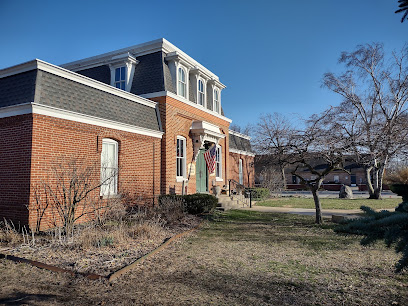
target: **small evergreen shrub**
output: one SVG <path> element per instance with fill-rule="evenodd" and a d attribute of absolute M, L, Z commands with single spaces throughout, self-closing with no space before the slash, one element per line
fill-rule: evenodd
<path fill-rule="evenodd" d="M 217 198 L 211 195 L 205 194 L 193 194 L 191 195 L 161 195 L 159 198 L 159 205 L 160 205 L 169 199 L 180 200 L 184 201 L 184 208 L 186 212 L 190 214 L 194 214 L 207 213 L 212 211 L 217 206 L 218 202 Z"/>
<path fill-rule="evenodd" d="M 248 195 L 247 192 L 251 192 L 252 196 L 252 199 L 261 200 L 263 200 L 269 197 L 270 194 L 269 189 L 265 188 L 255 187 L 251 188 L 246 188 L 245 191 L 245 197 L 249 197 L 249 193 Z"/>

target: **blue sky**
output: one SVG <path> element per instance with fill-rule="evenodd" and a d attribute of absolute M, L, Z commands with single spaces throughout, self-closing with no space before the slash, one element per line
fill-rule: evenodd
<path fill-rule="evenodd" d="M 278 112 L 291 116 L 297 114 L 308 116 L 340 102 L 337 96 L 320 87 L 323 73 L 330 71 L 342 71 L 336 63 L 341 52 L 353 50 L 356 45 L 375 41 L 383 42 L 388 50 L 401 48 L 408 39 L 408 21 L 400 23 L 401 15 L 393 14 L 397 7 L 397 0 L 345 0 L 341 1 L 327 0 L 278 0 L 158 1 L 73 1 L 42 1 L 0 0 L 0 69 L 37 58 L 57 65 L 163 37 L 170 41 L 216 74 L 227 87 L 222 94 L 222 103 L 226 116 L 233 119 L 234 123 L 242 126 L 256 121 L 261 114 Z"/>

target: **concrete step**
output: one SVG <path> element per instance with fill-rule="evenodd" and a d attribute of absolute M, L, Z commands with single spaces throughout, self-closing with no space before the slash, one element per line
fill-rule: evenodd
<path fill-rule="evenodd" d="M 232 209 L 235 209 L 243 207 L 243 204 L 239 201 L 236 199 L 232 198 L 227 195 L 220 195 L 218 198 L 218 202 L 217 209 L 220 210 L 224 211 Z"/>

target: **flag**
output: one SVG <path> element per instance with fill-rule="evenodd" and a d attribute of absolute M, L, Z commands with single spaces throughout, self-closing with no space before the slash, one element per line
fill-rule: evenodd
<path fill-rule="evenodd" d="M 209 173 L 213 173 L 215 169 L 216 153 L 216 147 L 214 144 L 211 148 L 204 153 L 204 158 L 206 162 Z"/>

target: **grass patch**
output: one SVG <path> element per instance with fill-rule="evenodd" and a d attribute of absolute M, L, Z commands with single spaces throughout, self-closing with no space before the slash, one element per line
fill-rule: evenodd
<path fill-rule="evenodd" d="M 388 209 L 395 208 L 402 200 L 399 198 L 388 198 L 380 200 L 366 199 L 343 199 L 321 198 L 321 204 L 323 209 L 343 209 L 347 210 L 352 209 L 360 209 L 361 206 L 368 206 L 374 209 Z M 314 202 L 312 198 L 303 198 L 284 197 L 280 198 L 272 199 L 256 203 L 260 206 L 275 207 L 300 208 L 307 208 L 314 209 L 315 207 Z"/>
<path fill-rule="evenodd" d="M 114 305 L 118 304 L 165 305 L 362 305 L 408 305 L 408 273 L 395 274 L 393 265 L 400 257 L 380 243 L 369 247 L 362 247 L 359 243 L 361 237 L 339 235 L 333 232 L 334 223 L 327 222 L 322 226 L 314 224 L 314 218 L 310 216 L 235 210 L 215 213 L 200 229 L 186 239 L 182 239 L 150 258 L 114 283 L 94 282 L 79 278 L 73 279 L 66 275 L 58 274 L 0 260 L 0 281 L 3 285 L 0 291 L 0 303 L 22 299 L 27 304 L 55 305 L 68 304 L 98 304 Z"/>

